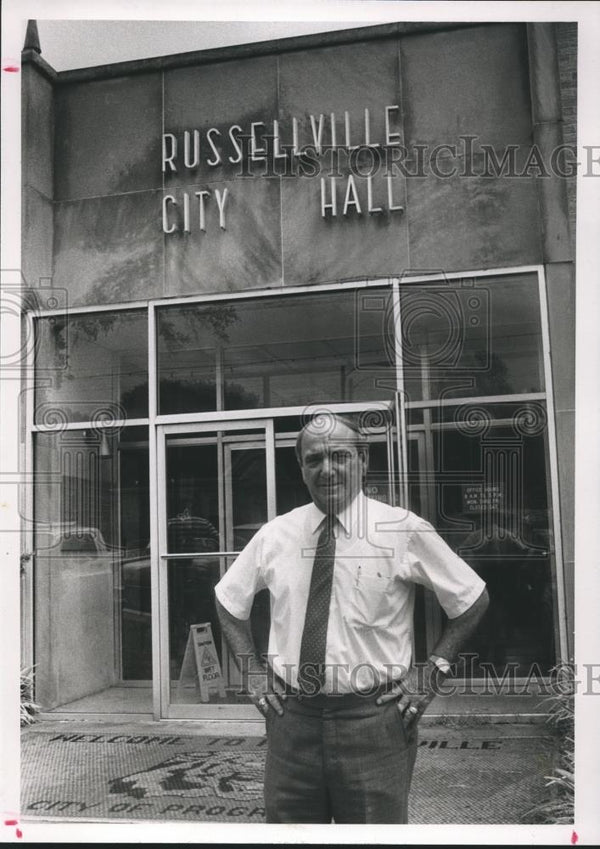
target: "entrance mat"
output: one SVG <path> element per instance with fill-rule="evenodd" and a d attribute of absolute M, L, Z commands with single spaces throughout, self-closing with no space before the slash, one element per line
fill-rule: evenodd
<path fill-rule="evenodd" d="M 265 822 L 262 792 L 266 737 L 247 737 L 119 733 L 115 731 L 47 730 L 34 725 L 23 732 L 21 813 L 24 820 L 137 820 L 229 822 Z M 425 727 L 420 730 L 419 749 L 410 802 L 410 823 L 519 823 L 526 811 L 545 797 L 545 776 L 551 771 L 554 760 L 554 740 L 546 734 L 532 731 L 532 726 L 493 726 L 469 728 Z"/>

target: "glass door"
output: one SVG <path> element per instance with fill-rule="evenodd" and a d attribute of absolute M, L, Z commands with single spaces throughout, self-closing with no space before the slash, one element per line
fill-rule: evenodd
<path fill-rule="evenodd" d="M 295 441 L 302 422 L 299 416 L 279 418 L 164 425 L 158 431 L 160 497 L 158 589 L 161 716 L 165 718 L 258 718 L 241 684 L 239 672 L 223 640 L 215 610 L 214 587 L 243 548 L 265 522 L 310 500 L 295 455 Z M 365 486 L 368 496 L 398 505 L 396 427 L 391 414 L 384 424 L 370 430 L 370 467 Z M 201 692 L 195 656 L 190 655 L 190 643 L 199 627 L 204 635 L 209 625 L 213 644 L 203 650 L 213 654 L 218 678 L 207 694 Z M 267 590 L 256 595 L 249 622 L 258 652 L 267 652 L 270 621 L 270 598 Z"/>
<path fill-rule="evenodd" d="M 168 425 L 161 428 L 159 440 L 159 478 L 162 482 L 159 527 L 159 595 L 161 682 L 161 716 L 171 718 L 256 715 L 246 694 L 241 691 L 238 671 L 224 643 L 215 610 L 214 587 L 236 556 L 261 526 L 275 516 L 275 497 L 273 451 L 273 425 L 271 420 L 248 420 L 241 422 L 224 422 L 194 425 Z M 264 650 L 265 617 L 268 625 L 268 598 L 257 596 L 251 619 L 259 647 Z"/>
<path fill-rule="evenodd" d="M 226 543 L 228 551 L 240 552 L 269 517 L 268 512 L 266 454 L 265 440 L 252 435 L 245 440 L 226 443 L 224 447 L 225 458 L 224 469 Z M 270 599 L 268 590 L 263 590 L 256 595 L 250 617 L 250 623 L 255 645 L 259 654 L 267 653 L 270 622 Z M 225 651 L 228 687 L 240 690 L 239 671 L 229 653 Z M 226 568 L 233 562 L 233 556 L 227 555 L 225 559 Z"/>

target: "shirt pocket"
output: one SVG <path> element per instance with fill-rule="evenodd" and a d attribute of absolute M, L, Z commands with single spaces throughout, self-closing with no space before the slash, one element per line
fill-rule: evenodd
<path fill-rule="evenodd" d="M 394 581 L 388 575 L 372 567 L 370 568 L 360 565 L 356 567 L 351 594 L 350 614 L 349 621 L 354 625 L 361 628 L 381 628 L 387 625 L 394 612 L 393 599 Z"/>

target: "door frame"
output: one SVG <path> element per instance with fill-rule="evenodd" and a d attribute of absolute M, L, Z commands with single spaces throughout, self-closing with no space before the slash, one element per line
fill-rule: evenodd
<path fill-rule="evenodd" d="M 267 494 L 267 516 L 269 520 L 275 517 L 275 478 L 274 425 L 273 418 L 232 419 L 220 418 L 209 421 L 158 425 L 156 431 L 157 463 L 156 461 L 158 522 L 157 554 L 152 560 L 151 580 L 156 592 L 156 615 L 152 638 L 153 652 L 157 653 L 159 674 L 154 683 L 154 690 L 158 695 L 158 719 L 232 719 L 257 720 L 256 711 L 252 705 L 223 705 L 214 703 L 194 704 L 171 704 L 171 692 L 169 640 L 168 569 L 169 561 L 207 555 L 205 552 L 178 554 L 169 554 L 167 532 L 167 461 L 166 454 L 168 437 L 180 434 L 188 445 L 201 444 L 207 438 L 203 435 L 222 431 L 242 435 L 249 430 L 259 430 L 264 433 Z M 222 520 L 226 517 L 225 487 L 218 486 L 219 514 Z M 224 481 L 224 451 L 217 451 L 218 477 Z M 226 557 L 237 553 L 224 550 L 210 553 L 213 558 L 219 557 L 223 570 Z M 225 530 L 225 524 L 221 522 L 220 534 Z M 230 440 L 230 444 L 235 444 L 235 440 Z"/>
<path fill-rule="evenodd" d="M 226 431 L 243 437 L 248 430 L 262 430 L 264 434 L 267 492 L 267 515 L 269 520 L 276 517 L 276 494 L 275 457 L 276 445 L 295 444 L 295 432 L 275 434 L 275 419 L 284 414 L 297 414 L 297 409 L 285 410 L 260 410 L 251 418 L 242 419 L 237 415 L 218 414 L 209 419 L 203 416 L 202 420 L 182 421 L 180 416 L 177 421 L 156 424 L 155 435 L 155 454 L 155 474 L 154 479 L 156 512 L 152 530 L 151 563 L 152 607 L 153 614 L 152 647 L 154 660 L 153 701 L 155 719 L 229 719 L 262 721 L 251 704 L 236 705 L 211 703 L 171 704 L 170 689 L 168 607 L 168 560 L 185 559 L 195 555 L 191 553 L 168 555 L 167 529 L 166 449 L 168 437 L 181 435 L 183 444 L 199 444 L 205 441 L 204 434 Z M 394 441 L 391 427 L 385 438 L 390 466 L 389 472 L 393 497 L 398 503 L 402 503 L 402 495 L 395 484 L 404 478 L 395 465 L 398 460 L 397 445 L 402 433 L 396 421 L 397 435 Z M 394 416 L 394 402 L 379 402 L 366 403 L 339 403 L 328 405 L 330 412 L 363 412 L 365 408 L 386 409 Z M 219 515 L 225 517 L 227 480 L 219 489 Z M 238 552 L 224 550 L 210 553 L 212 557 L 221 556 L 222 565 Z M 225 477 L 225 451 L 218 452 L 219 476 Z M 255 442 L 261 440 L 261 436 L 247 434 L 247 439 Z M 313 410 L 305 407 L 301 412 L 309 417 Z M 244 441 L 232 439 L 227 442 L 233 446 Z"/>

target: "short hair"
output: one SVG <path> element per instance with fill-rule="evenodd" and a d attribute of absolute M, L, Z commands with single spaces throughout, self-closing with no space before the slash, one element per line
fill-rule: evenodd
<path fill-rule="evenodd" d="M 295 451 L 298 462 L 302 466 L 302 441 L 304 432 L 309 429 L 311 424 L 315 424 L 315 430 L 325 435 L 331 431 L 336 423 L 338 422 L 344 425 L 355 434 L 354 444 L 360 449 L 364 451 L 368 451 L 368 441 L 359 421 L 356 417 L 348 413 L 337 413 L 326 411 L 315 414 L 308 422 L 306 422 L 298 434 L 295 446 Z"/>

